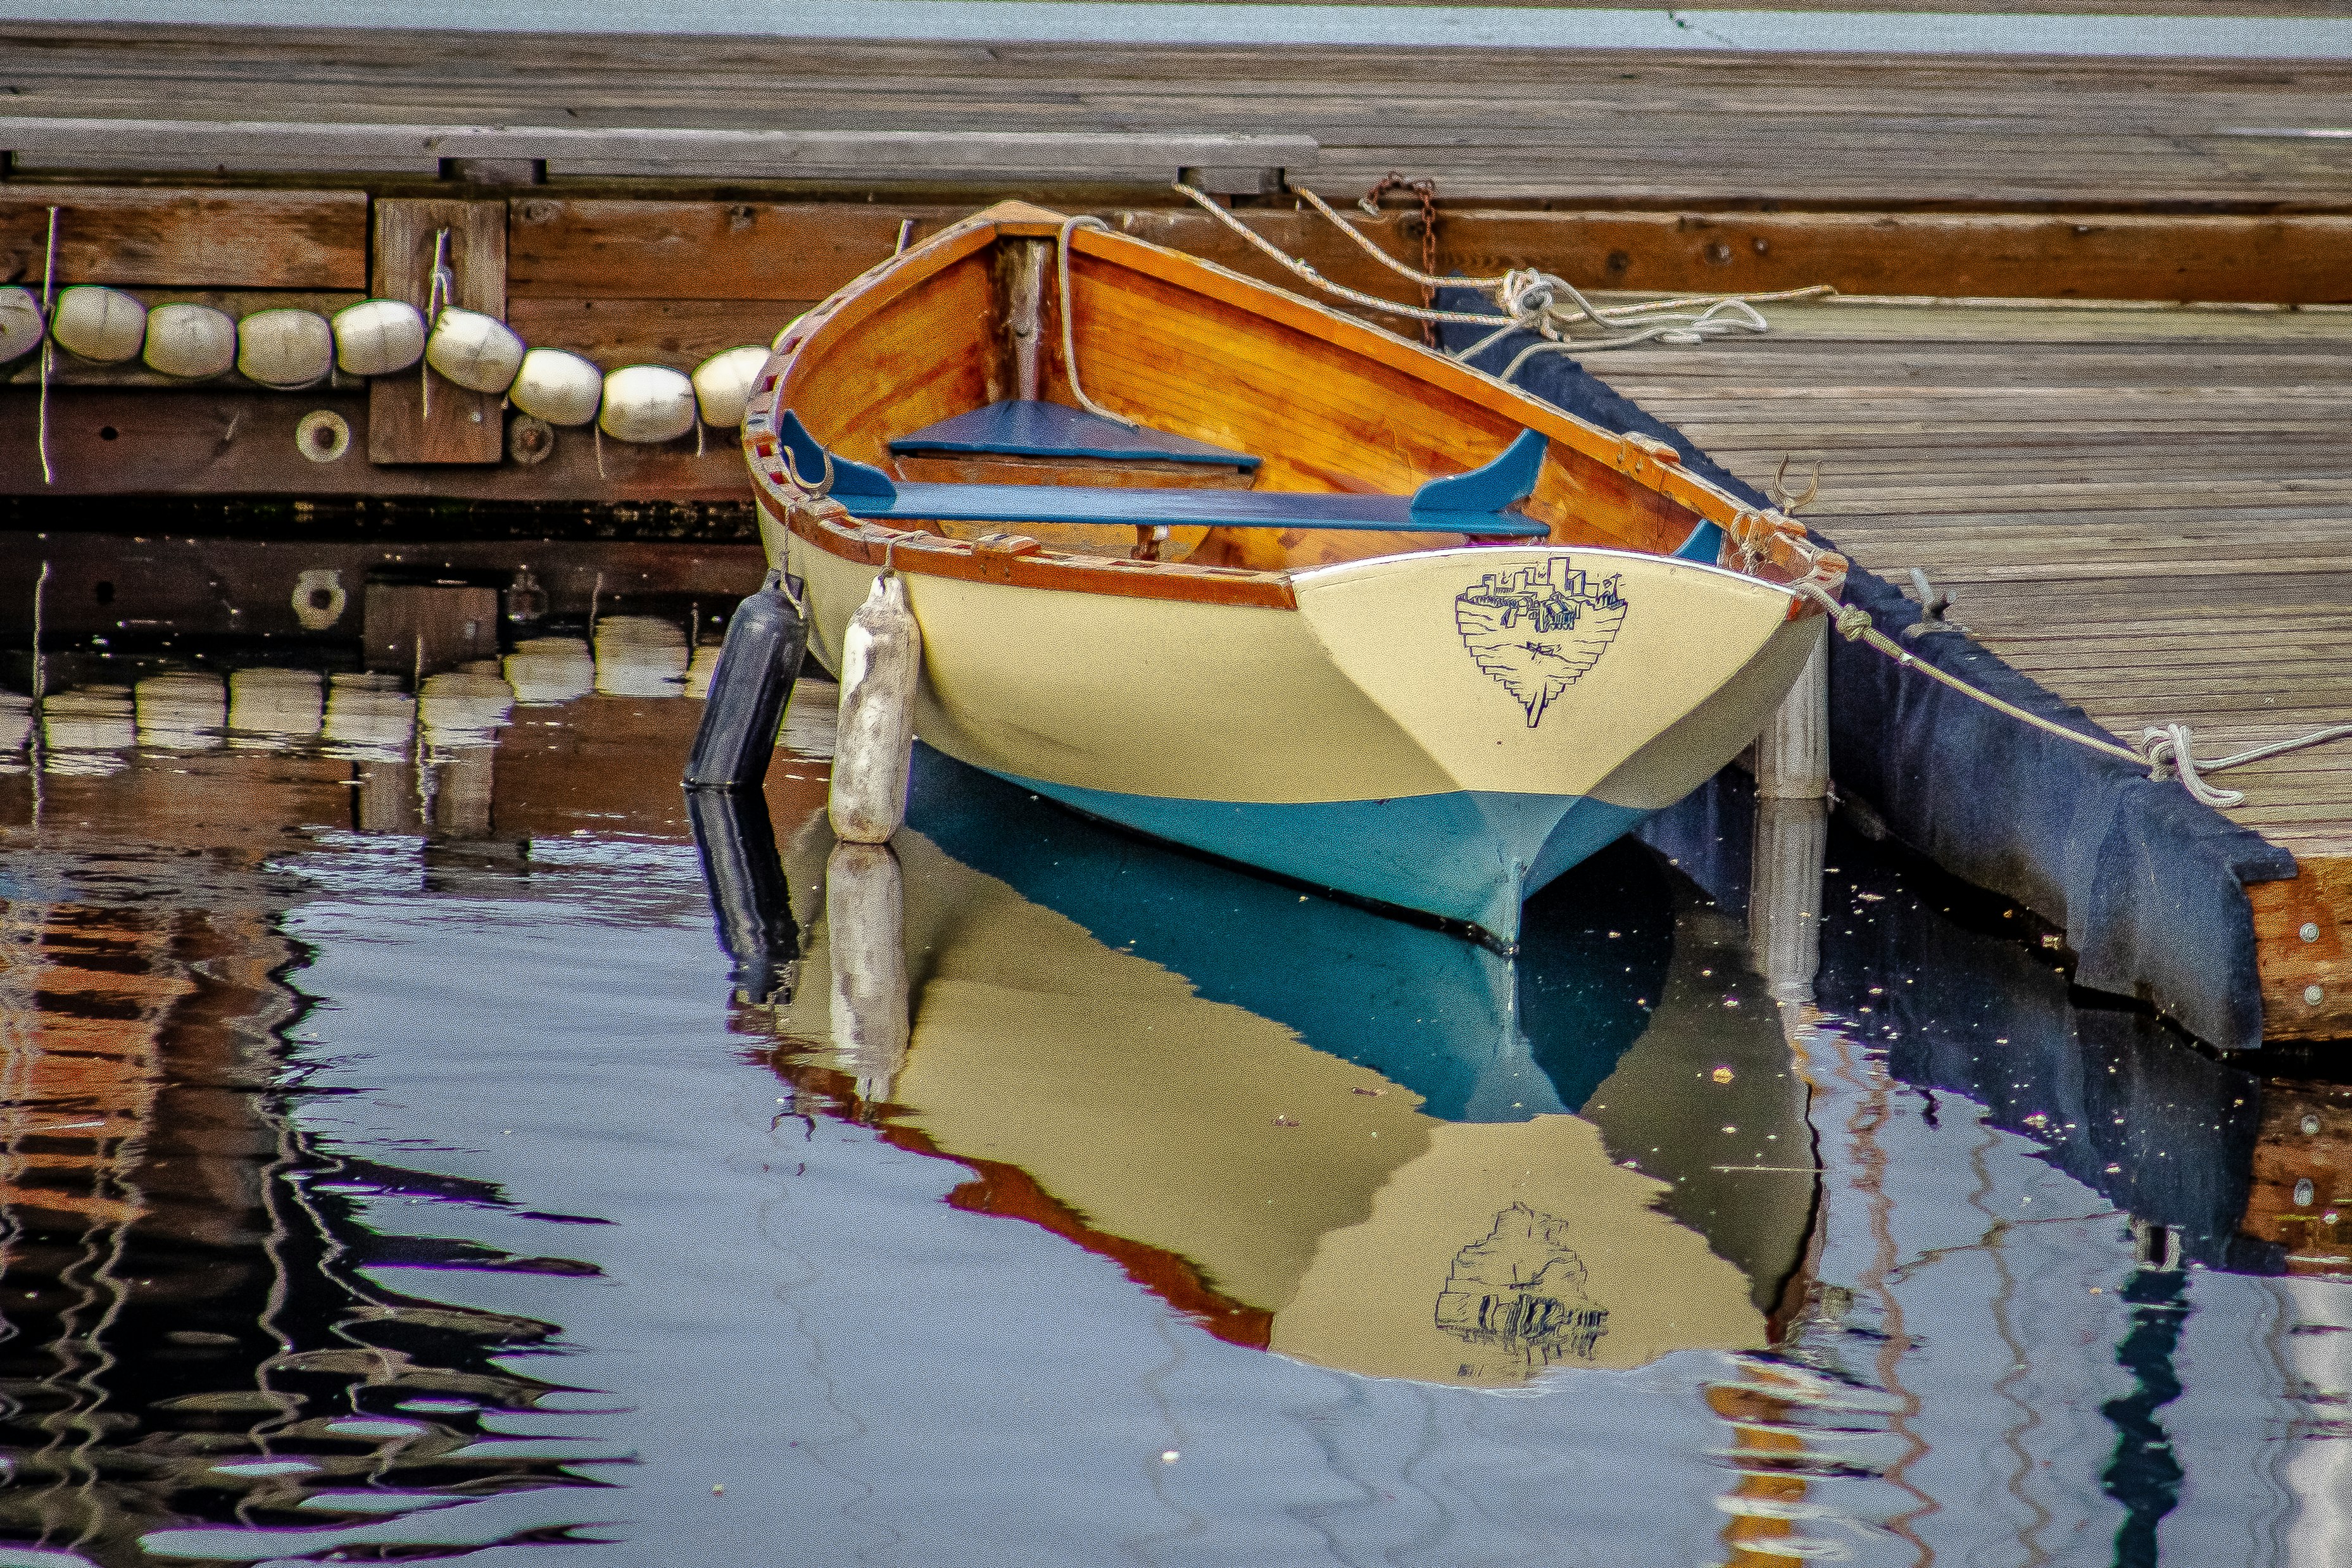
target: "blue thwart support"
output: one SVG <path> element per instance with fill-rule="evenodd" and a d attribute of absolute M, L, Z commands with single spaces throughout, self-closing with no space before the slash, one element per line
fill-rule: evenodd
<path fill-rule="evenodd" d="M 2262 1046 L 2262 1004 L 2248 883 L 2294 877 L 2293 855 L 2197 801 L 2178 785 L 2017 723 L 1840 637 L 1830 638 L 1832 770 L 1840 790 L 1869 801 L 1896 839 L 1967 881 L 2016 900 L 2063 929 L 2078 959 L 2076 985 L 2147 1000 L 2209 1044 L 2232 1051 Z M 1645 412 L 1563 354 L 1533 359 L 1517 380 L 1521 388 L 1605 429 L 1664 439 L 1680 452 L 1683 466 L 1760 509 L 1769 504 L 1674 428 Z M 2097 732 L 2090 718 L 1964 637 L 1926 637 L 1910 645 L 1911 656 L 2059 724 Z M 1845 597 L 1890 634 L 1920 620 L 1922 607 L 1858 566 L 1848 570 Z M 1496 341 L 1475 362 L 1497 371 L 1537 339 L 1517 331 Z M 1440 292 L 1448 308 L 1478 309 L 1486 297 L 1463 289 Z M 1478 338 L 1474 329 L 1443 326 L 1445 344 L 1457 351 Z M 1701 548 L 1696 532 L 1678 555 Z"/>

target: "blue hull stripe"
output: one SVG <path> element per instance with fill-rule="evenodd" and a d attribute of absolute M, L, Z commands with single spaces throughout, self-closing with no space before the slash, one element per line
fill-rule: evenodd
<path fill-rule="evenodd" d="M 1651 813 L 1584 797 L 1471 791 L 1386 800 L 1278 804 L 1190 800 L 1103 791 L 1004 775 L 1013 781 L 1092 815 L 1223 857 L 1348 894 L 1475 924 L 1501 940 L 1517 941 L 1521 901 L 1557 876 L 1628 831 Z"/>

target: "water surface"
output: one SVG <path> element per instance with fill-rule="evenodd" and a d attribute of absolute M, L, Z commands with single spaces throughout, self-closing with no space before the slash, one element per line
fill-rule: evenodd
<path fill-rule="evenodd" d="M 0 763 L 7 1147 L 0 1157 L 0 1564 L 376 1561 L 1000 1563 L 2327 1563 L 2347 1556 L 2352 1304 L 2338 1203 L 2352 1094 L 2215 1060 L 2138 1012 L 2079 1006 L 2037 933 L 1834 830 L 1795 959 L 1748 803 L 1726 784 L 1547 890 L 1517 959 L 1108 831 L 927 753 L 899 842 L 908 1039 L 873 1034 L 835 977 L 819 686 L 759 802 L 691 820 L 675 778 L 696 717 L 683 650 L 650 634 L 544 647 L 425 685 L 297 671 L 157 671 L 53 697 Z"/>

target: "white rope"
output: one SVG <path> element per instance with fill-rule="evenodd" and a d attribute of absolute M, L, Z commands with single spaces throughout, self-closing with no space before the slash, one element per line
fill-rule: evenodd
<path fill-rule="evenodd" d="M 1070 242 L 1073 230 L 1082 226 L 1108 231 L 1108 226 L 1101 218 L 1081 215 L 1064 220 L 1057 235 L 1057 271 L 1064 363 L 1070 391 L 1078 404 L 1088 412 L 1131 429 L 1139 428 L 1135 421 L 1115 413 L 1096 402 L 1081 387 L 1075 350 L 1070 261 Z"/>
<path fill-rule="evenodd" d="M 1839 632 L 1849 641 L 1861 643 L 2005 716 L 2100 754 L 2147 768 L 2152 780 L 2177 776 L 2187 792 L 2204 804 L 2224 809 L 2243 803 L 2245 793 L 2210 786 L 2202 776 L 2273 757 L 2352 737 L 2352 725 L 2338 725 L 2285 740 L 2262 744 L 2222 758 L 2200 760 L 2194 756 L 2190 727 L 2176 723 L 2145 728 L 2137 749 L 2074 730 L 1998 697 L 1916 657 L 1876 629 L 1867 610 L 1843 603 L 1818 581 L 1808 578 L 1790 586 L 1827 608 Z"/>
<path fill-rule="evenodd" d="M 1204 193 L 1187 184 L 1176 183 L 1172 189 L 1188 197 L 1262 253 L 1319 290 L 1370 309 L 1426 321 L 1490 324 L 1500 319 L 1491 315 L 1432 309 L 1402 304 L 1361 292 L 1328 279 L 1308 264 L 1286 254 L 1245 225 Z"/>
<path fill-rule="evenodd" d="M 37 422 L 37 445 L 46 487 L 53 484 L 54 479 L 47 441 L 49 392 L 55 350 L 50 335 L 45 332 L 42 342 Z M 59 208 L 47 207 L 47 235 L 43 277 L 41 308 L 45 323 L 50 321 Z"/>
<path fill-rule="evenodd" d="M 1529 329 L 1548 340 L 1516 356 L 1500 379 L 1511 381 L 1532 353 L 1546 351 L 1597 351 L 1655 340 L 1692 345 L 1736 331 L 1764 332 L 1769 328 L 1753 304 L 1817 297 L 1835 292 L 1827 285 L 1756 294 L 1697 296 L 1605 307 L 1596 305 L 1567 280 L 1534 268 L 1514 270 L 1494 277 L 1445 277 L 1414 268 L 1391 256 L 1304 185 L 1290 187 L 1383 267 L 1425 287 L 1466 287 L 1491 291 L 1504 315 L 1444 310 L 1402 304 L 1337 284 L 1306 262 L 1279 249 L 1198 189 L 1180 183 L 1175 188 L 1269 258 L 1319 290 L 1368 309 L 1423 321 L 1496 326 L 1495 330 L 1454 358 L 1467 361 L 1514 329 Z M 1634 328 L 1634 331 L 1577 340 L 1570 335 L 1578 321 L 1601 328 Z"/>
<path fill-rule="evenodd" d="M 1423 287 L 1466 287 L 1483 289 L 1506 297 L 1530 283 L 1539 283 L 1567 291 L 1580 308 L 1574 312 L 1554 312 L 1570 319 L 1580 317 L 1601 323 L 1634 318 L 1654 312 L 1684 310 L 1732 301 L 1757 303 L 1814 298 L 1836 293 L 1832 285 L 1816 285 L 1788 290 L 1735 295 L 1702 295 L 1609 307 L 1595 307 L 1563 278 L 1530 268 L 1515 270 L 1492 277 L 1436 276 L 1417 269 L 1390 255 L 1307 187 L 1293 183 L 1286 187 L 1316 208 L 1368 255 L 1385 267 Z M 1495 340 L 1491 338 L 1464 352 L 1465 359 Z M 1523 314 L 1507 303 L 1516 320 Z"/>
<path fill-rule="evenodd" d="M 452 305 L 454 293 L 454 273 L 447 260 L 449 228 L 444 225 L 436 231 L 433 264 L 425 314 L 428 330 L 437 323 L 441 312 Z M 429 362 L 420 362 L 421 408 L 423 416 L 429 420 L 431 369 Z"/>

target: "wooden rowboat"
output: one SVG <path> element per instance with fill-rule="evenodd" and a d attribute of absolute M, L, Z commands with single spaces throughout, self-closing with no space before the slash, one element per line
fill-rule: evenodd
<path fill-rule="evenodd" d="M 1788 584 L 1842 582 L 1843 559 L 1811 548 L 1791 519 L 1752 510 L 1683 469 L 1664 443 L 1608 433 L 1393 334 L 1189 256 L 1022 204 L 999 204 L 874 268 L 786 329 L 755 387 L 743 433 L 770 557 L 803 581 L 816 656 L 837 671 L 846 622 L 883 570 L 900 573 L 924 642 L 917 733 L 938 749 L 1087 812 L 1244 863 L 1516 941 L 1523 897 L 1717 770 L 1758 733 L 1820 636 L 1818 604 Z"/>

